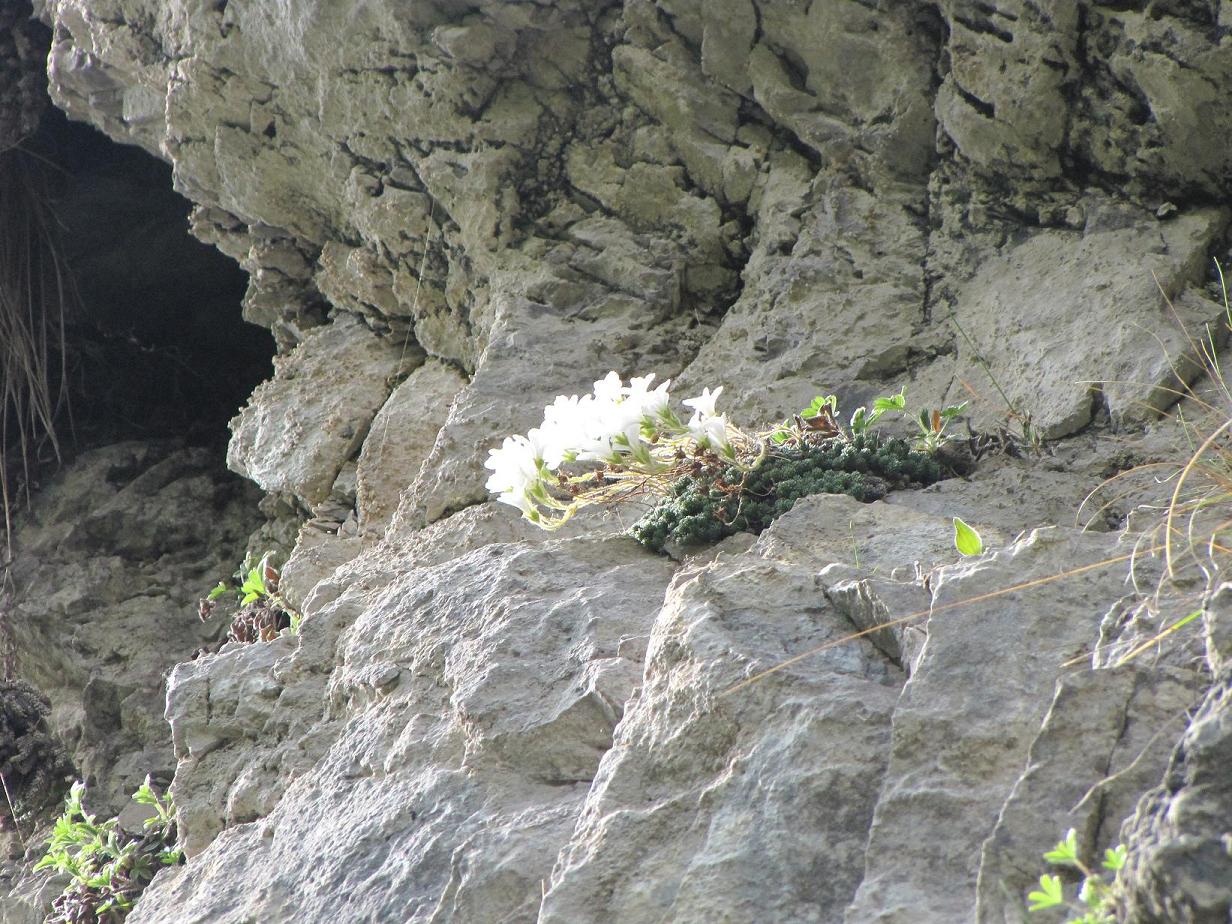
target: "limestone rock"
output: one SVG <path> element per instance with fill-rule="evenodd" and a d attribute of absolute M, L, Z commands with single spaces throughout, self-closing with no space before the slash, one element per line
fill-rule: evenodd
<path fill-rule="evenodd" d="M 509 919 L 532 918 L 557 851 L 565 841 L 640 671 L 641 649 L 622 640 L 647 634 L 672 569 L 627 540 L 582 539 L 537 546 L 490 545 L 440 565 L 419 567 L 394 557 L 306 616 L 298 650 L 252 647 L 178 669 L 172 715 L 180 755 L 190 763 L 176 780 L 194 862 L 156 881 L 131 921 L 204 921 L 235 913 L 269 921 L 318 920 L 337 914 L 338 891 L 361 869 L 373 887 L 351 893 L 347 915 L 376 920 L 482 919 L 498 906 Z M 252 752 L 236 745 L 238 736 L 255 736 L 264 773 L 237 772 Z M 247 806 L 216 839 L 208 816 L 237 803 Z M 245 885 L 255 863 L 264 864 L 260 891 Z M 185 779 L 229 788 L 227 795 L 182 784 Z"/>
<path fill-rule="evenodd" d="M 393 514 L 402 491 L 411 485 L 419 475 L 421 466 L 431 451 L 454 398 L 467 382 L 455 370 L 438 361 L 430 361 L 414 372 L 394 390 L 375 418 L 358 460 L 358 510 L 360 531 L 370 534 L 381 532 Z"/>
<path fill-rule="evenodd" d="M 736 683 L 801 651 L 841 639 L 852 627 L 821 593 L 814 571 L 818 560 L 794 543 L 774 541 L 775 532 L 815 531 L 820 507 L 801 505 L 775 523 L 749 551 L 683 569 L 676 575 L 650 637 L 644 681 L 602 763 L 572 838 L 555 867 L 539 919 L 552 922 L 781 921 L 838 921 L 863 872 L 862 831 L 867 829 L 888 749 L 889 719 L 902 673 L 865 640 L 842 644 L 742 689 L 731 690 Z"/>
<path fill-rule="evenodd" d="M 932 613 L 925 627 L 927 640 L 894 712 L 891 751 L 868 842 L 864 877 L 844 920 L 848 922 L 950 922 L 967 918 L 975 904 L 980 851 L 1023 768 L 1029 748 L 1046 713 L 1062 663 L 1088 646 L 1096 629 L 1098 609 L 1121 594 L 1122 573 L 1107 565 L 1008 594 L 1006 588 L 1107 559 L 1111 543 L 1107 537 L 1059 529 L 1038 530 L 1011 547 L 940 569 L 932 579 Z M 994 592 L 995 598 L 965 602 Z M 927 839 L 914 835 L 927 829 Z"/>
<path fill-rule="evenodd" d="M 1218 583 L 1205 603 L 1204 619 L 1207 624 L 1207 664 L 1215 678 L 1176 747 L 1159 784 L 1144 795 L 1121 832 L 1130 854 L 1125 874 L 1128 902 L 1127 920 L 1136 924 L 1194 924 L 1225 919 L 1232 911 L 1232 866 L 1227 847 L 1231 826 L 1229 822 L 1232 794 L 1225 767 L 1230 743 L 1228 712 L 1232 699 L 1232 687 L 1226 659 L 1226 625 L 1229 615 L 1227 584 Z"/>
<path fill-rule="evenodd" d="M 219 456 L 202 449 L 187 449 L 170 444 L 127 443 L 89 452 L 46 488 L 32 517 L 17 526 L 14 585 L 24 590 L 15 600 L 21 628 L 15 635 L 18 673 L 51 699 L 50 727 L 66 745 L 77 773 L 91 783 L 91 803 L 100 814 L 120 805 L 149 773 L 166 783 L 174 768 L 162 719 L 166 668 L 176 659 L 187 659 L 220 628 L 197 619 L 196 602 L 213 584 L 233 571 L 255 519 L 252 492 L 242 482 L 219 472 Z"/>
<path fill-rule="evenodd" d="M 1129 227 L 1092 230 L 1086 233 L 1044 230 L 989 263 L 961 292 L 953 313 L 967 335 L 959 341 L 957 368 L 969 368 L 985 362 L 1015 408 L 1030 412 L 1034 423 L 1045 437 L 1063 436 L 1086 426 L 1093 417 L 1097 389 L 1115 421 L 1140 421 L 1175 402 L 1176 373 L 1190 380 L 1197 371 L 1179 357 L 1191 349 L 1191 338 L 1221 317 L 1223 306 L 1204 299 L 1182 302 L 1179 316 L 1172 316 L 1164 298 L 1178 298 L 1188 285 L 1201 279 L 1210 242 L 1225 228 L 1225 214 L 1208 208 L 1162 223 L 1150 218 Z"/>
<path fill-rule="evenodd" d="M 847 0 L 547 0 L 535 3 L 220 3 L 201 0 L 38 0 L 34 10 L 54 31 L 48 72 L 53 99 L 68 112 L 172 162 L 176 187 L 198 204 L 192 227 L 250 272 L 245 316 L 272 329 L 283 354 L 276 375 L 237 419 L 230 464 L 280 498 L 281 514 L 261 536 L 290 545 L 297 506 L 316 509 L 287 568 L 286 587 L 306 614 L 301 637 L 205 657 L 175 669 L 168 704 L 191 863 L 158 879 L 130 921 L 520 920 L 1010 921 L 1053 814 L 1111 768 L 1137 767 L 1100 790 L 1101 810 L 1081 810 L 1085 844 L 1102 844 L 1160 758 L 1154 730 L 1192 681 L 1174 673 L 1187 647 L 1149 667 L 1062 676 L 1058 665 L 1096 645 L 1101 622 L 1138 607 L 1115 567 L 989 599 L 975 611 L 942 606 L 1123 551 L 1112 536 L 1018 532 L 1061 521 L 1115 458 L 1152 442 L 1132 431 L 1171 400 L 1167 389 L 1195 373 L 1150 271 L 1192 332 L 1221 315 L 1203 276 L 1227 229 L 1229 16 L 1211 4 L 905 3 L 877 9 Z M 832 391 L 845 412 L 906 382 L 916 406 L 991 391 L 984 367 L 1059 446 L 1056 457 L 985 461 L 975 475 L 864 507 L 847 498 L 807 497 L 755 541 L 743 536 L 676 563 L 620 539 L 622 509 L 583 517 L 549 538 L 489 499 L 483 460 L 505 435 L 532 427 L 554 395 L 584 392 L 607 371 L 677 377 L 678 394 L 720 385 L 736 422 L 761 427 Z M 169 770 L 142 633 L 179 592 L 122 597 L 126 615 L 97 638 L 86 617 L 129 584 L 228 573 L 183 519 L 119 510 L 107 501 L 63 534 L 70 576 L 36 621 L 37 670 L 65 730 L 142 728 L 139 745 L 111 752 L 81 730 L 77 754 L 108 779 L 128 779 L 136 758 Z M 1218 792 L 1181 785 L 1219 763 L 1219 692 L 1143 812 L 1142 915 L 1196 907 L 1220 831 L 1180 810 Z M 950 516 L 977 524 L 993 552 L 956 565 Z M 723 696 L 738 679 L 861 629 L 876 630 Z M 174 504 L 180 480 L 149 477 L 122 502 Z M 117 624 L 132 631 L 116 671 L 99 669 Z M 971 406 L 974 427 L 996 426 L 1004 411 L 988 398 Z M 46 640 L 68 627 L 78 644 L 71 658 Z M 931 616 L 891 629 L 885 622 L 932 606 Z"/>
<path fill-rule="evenodd" d="M 293 495 L 310 507 L 325 501 L 341 468 L 359 449 L 374 416 L 388 396 L 392 380 L 399 370 L 402 357 L 397 343 L 376 336 L 359 321 L 345 314 L 329 325 L 312 331 L 293 352 L 277 359 L 275 377 L 258 388 L 249 403 L 231 423 L 232 438 L 228 453 L 228 465 L 269 492 Z"/>

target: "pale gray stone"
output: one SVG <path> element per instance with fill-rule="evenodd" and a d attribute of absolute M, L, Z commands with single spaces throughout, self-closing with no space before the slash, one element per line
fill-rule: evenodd
<path fill-rule="evenodd" d="M 422 466 L 432 449 L 454 399 L 467 382 L 457 371 L 441 362 L 433 360 L 416 370 L 394 390 L 375 418 L 358 460 L 358 509 L 360 530 L 367 534 L 380 534 L 395 511 L 402 492 L 418 478 Z"/>
<path fill-rule="evenodd" d="M 232 437 L 228 452 L 228 466 L 270 492 L 295 496 L 311 507 L 325 501 L 342 467 L 359 450 L 374 416 L 387 398 L 403 358 L 397 342 L 379 337 L 352 316 L 343 314 L 328 325 L 312 331 L 296 349 L 275 361 L 275 377 L 258 387 L 248 404 L 231 423 Z"/>

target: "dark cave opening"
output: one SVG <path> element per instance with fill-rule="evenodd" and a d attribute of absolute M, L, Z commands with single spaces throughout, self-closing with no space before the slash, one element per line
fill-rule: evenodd
<path fill-rule="evenodd" d="M 177 435 L 194 441 L 212 440 L 226 433 L 226 423 L 270 370 L 275 343 L 267 330 L 242 320 L 240 306 L 248 275 L 232 260 L 188 233 L 189 202 L 173 191 L 170 166 L 137 148 L 118 144 L 91 127 L 67 120 L 59 110 L 49 109 L 40 132 L 43 155 L 66 172 L 52 207 L 62 226 L 66 261 L 77 284 L 82 318 L 70 333 L 70 349 L 76 348 L 80 358 L 79 402 L 100 425 L 103 439 Z"/>
<path fill-rule="evenodd" d="M 5 155 L 27 206 L 41 210 L 48 230 L 39 246 L 57 251 L 36 276 L 47 303 L 29 308 L 54 317 L 60 311 L 55 292 L 65 291 L 62 342 L 57 318 L 53 317 L 45 365 L 48 390 L 54 393 L 55 439 L 31 437 L 9 395 L 3 432 L 11 493 L 49 473 L 48 464 L 78 451 L 123 440 L 173 438 L 194 444 L 225 445 L 228 422 L 258 383 L 269 376 L 275 347 L 269 331 L 243 321 L 240 310 L 248 276 L 234 261 L 188 234 L 190 203 L 173 191 L 170 166 L 136 147 L 118 144 L 87 124 L 69 121 L 61 111 L 47 104 L 36 129 Z"/>

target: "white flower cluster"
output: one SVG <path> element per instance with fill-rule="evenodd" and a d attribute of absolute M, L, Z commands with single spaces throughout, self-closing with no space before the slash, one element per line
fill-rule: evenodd
<path fill-rule="evenodd" d="M 543 423 L 526 434 L 507 437 L 499 448 L 492 450 L 484 466 L 493 471 L 485 486 L 502 502 L 518 507 L 526 518 L 542 525 L 558 525 L 571 513 L 577 502 L 565 503 L 553 497 L 548 486 L 558 481 L 554 474 L 563 464 L 576 461 L 595 461 L 624 468 L 636 473 L 651 474 L 664 467 L 667 449 L 674 453 L 683 441 L 690 440 L 698 446 L 734 459 L 726 415 L 717 414 L 715 404 L 723 389 L 703 389 L 702 395 L 682 402 L 695 412 L 685 424 L 669 406 L 668 380 L 652 389 L 653 374 L 632 379 L 627 387 L 614 370 L 595 383 L 592 395 L 559 397 L 545 408 Z M 543 517 L 543 507 L 565 512 L 564 516 L 551 522 Z"/>

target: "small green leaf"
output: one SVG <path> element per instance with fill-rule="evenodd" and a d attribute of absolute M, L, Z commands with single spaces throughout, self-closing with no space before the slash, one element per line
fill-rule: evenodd
<path fill-rule="evenodd" d="M 965 556 L 973 556 L 981 554 L 983 550 L 982 540 L 978 532 L 958 517 L 953 517 L 954 529 L 954 542 L 959 553 Z"/>
<path fill-rule="evenodd" d="M 806 417 L 814 417 L 819 415 L 823 409 L 828 409 L 832 414 L 837 412 L 837 396 L 831 394 L 823 396 L 819 395 L 814 398 L 808 407 L 801 412 L 801 416 Z"/>
<path fill-rule="evenodd" d="M 958 405 L 944 407 L 940 412 L 942 418 L 949 420 L 963 413 L 968 406 L 968 402 L 963 402 Z"/>
<path fill-rule="evenodd" d="M 1028 907 L 1028 911 L 1037 911 L 1063 904 L 1064 900 L 1061 880 L 1058 876 L 1045 874 L 1039 878 L 1040 890 L 1030 892 L 1027 897 L 1032 904 Z"/>
<path fill-rule="evenodd" d="M 1108 870 L 1119 871 L 1124 867 L 1127 857 L 1127 848 L 1123 845 L 1118 845 L 1114 848 L 1110 848 L 1105 851 L 1105 858 L 1102 863 L 1103 867 Z"/>
<path fill-rule="evenodd" d="M 902 411 L 905 407 L 905 386 L 903 386 L 898 394 L 891 396 L 875 398 L 873 405 L 874 409 L 883 413 L 891 411 Z"/>
<path fill-rule="evenodd" d="M 1058 865 L 1078 866 L 1078 852 L 1075 829 L 1071 828 L 1067 832 L 1065 838 L 1056 844 L 1054 848 L 1043 855 L 1044 859 L 1049 862 Z"/>
<path fill-rule="evenodd" d="M 207 596 L 207 600 L 215 600 L 227 593 L 230 588 L 226 584 L 225 582 L 220 581 L 217 586 L 212 589 Z"/>
<path fill-rule="evenodd" d="M 243 598 L 242 603 L 246 604 L 260 597 L 269 595 L 266 586 L 260 567 L 250 570 L 240 589 Z"/>

